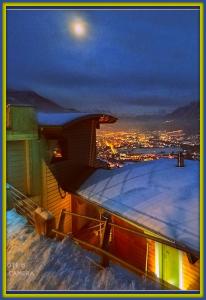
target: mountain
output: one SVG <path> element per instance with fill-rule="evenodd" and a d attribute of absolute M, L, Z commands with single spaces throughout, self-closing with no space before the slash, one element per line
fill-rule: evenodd
<path fill-rule="evenodd" d="M 120 129 L 124 129 L 129 128 L 143 130 L 165 130 L 169 131 L 182 129 L 188 134 L 195 134 L 199 133 L 200 106 L 200 102 L 193 102 L 185 106 L 179 107 L 169 114 L 139 115 L 129 117 L 119 116 L 119 120 L 114 124 L 112 124 L 113 128 Z"/>
<path fill-rule="evenodd" d="M 198 102 L 193 102 L 188 105 L 180 107 L 175 110 L 171 113 L 166 115 L 165 117 L 164 124 L 168 126 L 173 129 L 183 129 L 186 133 L 191 134 L 195 134 L 199 132 L 200 109 L 200 103 Z"/>
<path fill-rule="evenodd" d="M 35 92 L 31 91 L 23 91 L 11 90 L 7 90 L 7 104 L 20 105 L 26 105 L 33 106 L 37 111 L 48 112 L 60 112 L 67 111 L 74 112 L 77 110 L 73 109 L 66 109 L 51 100 L 41 96 Z"/>
<path fill-rule="evenodd" d="M 200 103 L 198 102 L 193 102 L 189 104 L 190 105 L 180 107 L 173 111 L 173 112 L 169 114 L 168 113 L 166 117 L 170 119 L 175 119 L 175 120 L 179 119 L 183 120 L 183 119 L 188 121 L 189 120 L 199 120 L 200 114 Z"/>
<path fill-rule="evenodd" d="M 172 112 L 168 114 L 163 114 L 127 116 L 125 114 L 121 114 L 117 115 L 118 119 L 116 123 L 111 125 L 111 129 L 112 130 L 126 129 L 133 128 L 133 129 L 137 128 L 141 130 L 168 130 L 168 131 L 181 129 L 190 134 L 195 134 L 199 132 L 200 107 L 200 103 L 197 101 L 189 104 L 185 106 L 180 107 L 176 109 Z M 51 100 L 41 96 L 35 92 L 31 91 L 27 91 L 7 90 L 7 103 L 17 105 L 29 105 L 35 107 L 37 111 L 48 112 L 79 112 L 74 109 L 66 109 Z M 108 113 L 112 115 L 114 114 L 106 109 L 96 109 L 94 113 Z M 108 130 L 110 127 L 107 123 L 107 128 Z"/>

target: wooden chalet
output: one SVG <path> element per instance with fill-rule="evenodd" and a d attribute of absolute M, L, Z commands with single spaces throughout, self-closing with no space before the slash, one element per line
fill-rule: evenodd
<path fill-rule="evenodd" d="M 7 112 L 7 205 L 9 209 L 19 203 L 17 207 L 20 213 L 30 210 L 29 215 L 30 222 L 36 222 L 33 218 L 35 210 L 40 206 L 42 211 L 48 211 L 53 218 L 49 229 L 45 234 L 55 234 L 59 236 L 69 236 L 86 248 L 96 251 L 101 257 L 101 264 L 106 267 L 110 260 L 123 264 L 128 268 L 152 279 L 162 282 L 163 289 L 199 290 L 200 286 L 199 251 L 199 206 L 198 181 L 199 163 L 194 161 L 185 162 L 185 168 L 177 168 L 174 160 L 162 160 L 137 164 L 131 164 L 120 169 L 108 170 L 97 164 L 96 157 L 96 131 L 102 123 L 114 123 L 117 119 L 109 115 L 64 112 L 54 113 L 37 112 L 31 106 L 7 105 Z M 30 203 L 29 209 L 24 206 L 26 202 Z"/>

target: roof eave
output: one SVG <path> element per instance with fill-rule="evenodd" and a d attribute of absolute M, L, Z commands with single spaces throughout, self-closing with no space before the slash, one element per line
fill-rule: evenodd
<path fill-rule="evenodd" d="M 88 115 L 82 116 L 76 119 L 60 124 L 54 125 L 56 124 L 45 124 L 42 122 L 38 122 L 39 127 L 43 127 L 47 128 L 52 127 L 67 128 L 73 125 L 74 124 L 80 123 L 80 122 L 88 120 L 94 120 L 98 121 L 99 124 L 111 124 L 116 122 L 117 120 L 117 118 L 113 116 L 109 115 L 99 114 L 90 114 L 92 115 Z"/>
<path fill-rule="evenodd" d="M 150 238 L 155 241 L 160 242 L 164 244 L 168 245 L 179 250 L 183 251 L 196 257 L 199 259 L 200 257 L 200 252 L 179 242 L 161 234 L 162 233 L 157 232 L 152 229 L 127 218 L 128 217 L 124 217 L 118 213 L 114 211 L 109 210 L 102 206 L 98 203 L 94 203 L 94 202 L 82 196 L 77 193 L 74 193 L 78 196 L 92 204 L 104 209 L 105 210 L 109 213 L 119 218 L 123 219 L 127 222 L 134 226 L 137 226 L 143 230 L 150 232 Z"/>

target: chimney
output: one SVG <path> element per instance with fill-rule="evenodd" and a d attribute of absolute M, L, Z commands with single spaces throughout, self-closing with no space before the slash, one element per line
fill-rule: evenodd
<path fill-rule="evenodd" d="M 182 152 L 179 152 L 177 158 L 177 167 L 184 167 L 184 156 Z"/>

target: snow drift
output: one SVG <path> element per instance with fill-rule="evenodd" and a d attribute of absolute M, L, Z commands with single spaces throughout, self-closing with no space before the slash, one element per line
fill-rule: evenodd
<path fill-rule="evenodd" d="M 26 220 L 13 209 L 7 212 L 7 290 L 148 290 L 161 289 L 160 284 L 147 279 L 143 276 L 138 276 L 115 264 L 111 264 L 110 267 L 103 269 L 94 264 L 94 261 L 99 262 L 99 257 L 95 254 L 85 250 L 68 238 L 60 242 L 54 239 L 45 238 L 37 235 L 33 227 L 27 224 Z"/>

